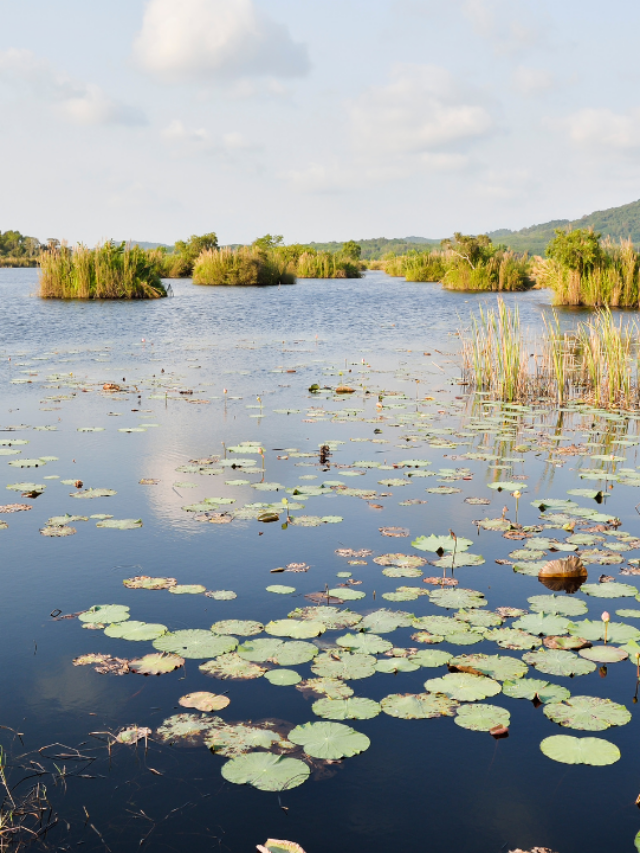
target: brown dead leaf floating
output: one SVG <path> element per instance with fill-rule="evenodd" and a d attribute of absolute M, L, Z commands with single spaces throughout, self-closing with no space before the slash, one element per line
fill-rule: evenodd
<path fill-rule="evenodd" d="M 409 529 L 401 527 L 382 527 L 378 529 L 382 535 L 388 537 L 397 538 L 401 538 L 408 537 L 410 533 Z"/>
<path fill-rule="evenodd" d="M 20 504 L 8 504 L 6 505 L 0 505 L 0 513 L 13 513 L 23 511 L 27 511 L 32 509 L 32 505 Z"/>

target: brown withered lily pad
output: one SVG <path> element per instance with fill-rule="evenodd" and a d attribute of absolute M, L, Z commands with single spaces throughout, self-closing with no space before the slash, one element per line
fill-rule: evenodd
<path fill-rule="evenodd" d="M 130 589 L 144 589 L 153 590 L 168 589 L 177 585 L 177 580 L 173 578 L 142 576 L 134 577 L 123 580 L 123 585 Z"/>
<path fill-rule="evenodd" d="M 408 537 L 410 533 L 409 529 L 401 527 L 382 527 L 378 529 L 382 535 L 388 537 L 397 538 L 401 538 Z"/>
<path fill-rule="evenodd" d="M 123 675 L 129 673 L 130 669 L 128 660 L 104 654 L 91 654 L 93 653 L 80 656 L 72 661 L 74 666 L 93 665 L 96 672 L 103 674 Z"/>
<path fill-rule="evenodd" d="M 341 549 L 336 549 L 335 553 L 339 556 L 344 557 L 348 557 L 361 558 L 365 557 L 372 556 L 374 552 L 372 550 L 364 549 L 357 550 L 345 548 L 339 548 Z"/>
<path fill-rule="evenodd" d="M 77 533 L 76 528 L 66 525 L 55 526 L 46 526 L 39 531 L 42 535 L 55 538 L 71 536 Z"/>
<path fill-rule="evenodd" d="M 181 656 L 170 653 L 161 652 L 146 655 L 141 658 L 129 661 L 129 667 L 131 672 L 143 675 L 159 675 L 171 672 L 178 668 L 184 666 L 185 660 Z"/>
<path fill-rule="evenodd" d="M 130 726 L 121 730 L 116 737 L 116 742 L 124 744 L 136 744 L 142 740 L 147 741 L 152 732 L 151 728 L 134 726 Z"/>
<path fill-rule="evenodd" d="M 204 712 L 219 711 L 227 707 L 230 703 L 230 699 L 226 696 L 203 691 L 199 692 L 191 693 L 184 696 L 179 699 L 179 703 L 182 707 L 195 709 Z"/>
<path fill-rule="evenodd" d="M 550 649 L 577 650 L 590 647 L 592 644 L 588 641 L 582 638 L 574 636 L 548 636 L 544 638 L 543 642 L 546 647 Z"/>
<path fill-rule="evenodd" d="M 13 503 L 15 504 L 0 505 L 0 513 L 12 513 L 31 510 L 32 509 L 32 505 Z"/>
<path fill-rule="evenodd" d="M 460 582 L 456 579 L 452 578 L 432 576 L 432 577 L 423 578 L 422 581 L 424 583 L 440 586 L 457 586 Z"/>
<path fill-rule="evenodd" d="M 159 479 L 149 478 L 142 478 L 139 482 L 139 484 L 144 485 L 157 485 L 161 482 L 160 481 Z"/>

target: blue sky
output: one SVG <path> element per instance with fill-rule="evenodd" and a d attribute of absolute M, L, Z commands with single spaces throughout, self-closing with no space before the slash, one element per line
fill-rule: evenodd
<path fill-rule="evenodd" d="M 570 218 L 640 198 L 640 68 L 636 61 L 640 5 L 620 0 L 604 5 L 587 0 L 315 0 L 0 0 L 0 154 L 2 166 L 0 229 L 91 243 L 112 237 L 168 242 L 214 229 L 222 242 L 247 242 L 266 232 L 284 234 L 286 242 L 416 235 L 441 238 L 457 230 L 475 233 L 501 227 L 517 228 L 555 218 Z"/>

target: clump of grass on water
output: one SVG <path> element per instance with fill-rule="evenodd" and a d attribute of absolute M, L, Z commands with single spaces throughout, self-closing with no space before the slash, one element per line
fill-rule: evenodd
<path fill-rule="evenodd" d="M 47 299 L 153 299 L 168 296 L 167 290 L 161 282 L 159 266 L 153 255 L 138 247 L 109 242 L 92 249 L 79 245 L 72 249 L 66 246 L 45 250 L 40 257 L 39 284 L 39 297 Z"/>
<path fill-rule="evenodd" d="M 249 247 L 213 249 L 205 250 L 196 260 L 193 271 L 194 284 L 211 285 L 244 286 L 294 284 L 296 280 L 294 268 L 290 262 L 280 256 L 278 252 L 254 246 Z"/>

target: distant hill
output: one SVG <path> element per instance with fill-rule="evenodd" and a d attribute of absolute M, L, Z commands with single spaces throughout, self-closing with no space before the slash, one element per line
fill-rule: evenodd
<path fill-rule="evenodd" d="M 556 220 L 515 231 L 501 229 L 488 233 L 493 242 L 506 244 L 515 251 L 522 252 L 527 251 L 531 254 L 543 254 L 549 242 L 555 236 L 554 232 L 556 228 L 587 228 L 592 227 L 604 237 L 609 236 L 615 240 L 631 238 L 636 245 L 640 245 L 640 200 L 622 206 L 594 212 L 575 220 Z"/>
<path fill-rule="evenodd" d="M 441 240 L 412 236 L 403 238 L 378 238 L 355 240 L 362 248 L 362 259 L 378 259 L 389 252 L 393 252 L 398 255 L 406 254 L 409 250 L 424 251 L 428 245 L 438 246 Z M 335 252 L 342 249 L 343 242 L 335 242 L 319 243 L 314 242 L 307 244 L 318 251 L 326 251 Z"/>
<path fill-rule="evenodd" d="M 173 249 L 174 246 L 160 243 L 130 240 L 131 245 L 136 245 L 143 249 L 149 249 L 162 248 Z"/>

